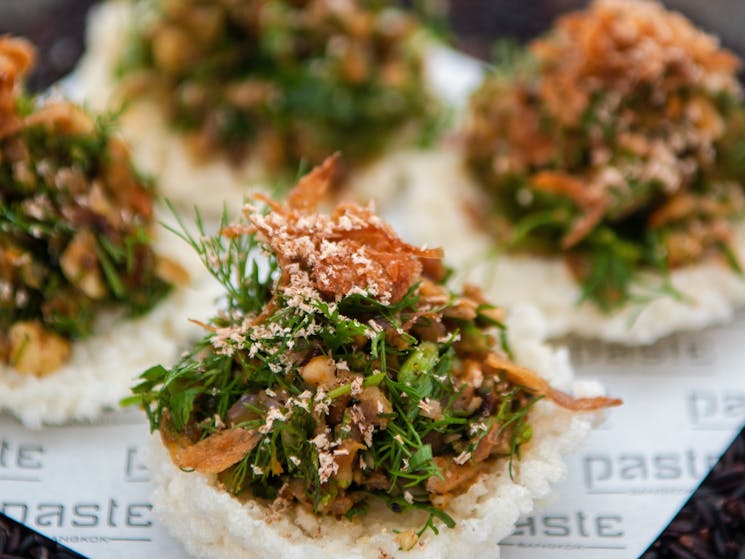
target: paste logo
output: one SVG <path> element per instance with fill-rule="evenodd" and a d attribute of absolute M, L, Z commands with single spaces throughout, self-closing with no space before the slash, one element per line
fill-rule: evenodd
<path fill-rule="evenodd" d="M 717 460 L 717 455 L 704 455 L 691 448 L 684 450 L 674 450 L 657 452 L 635 451 L 627 451 L 616 454 L 610 453 L 595 453 L 585 455 L 582 459 L 582 472 L 584 486 L 589 494 L 679 493 L 688 493 Z"/>
<path fill-rule="evenodd" d="M 745 391 L 732 389 L 721 388 L 717 390 L 705 389 L 692 390 L 688 395 L 686 405 L 689 419 L 693 428 L 699 430 L 717 430 L 732 431 L 739 427 L 745 417 Z"/>
<path fill-rule="evenodd" d="M 33 443 L 18 443 L 4 438 L 0 440 L 0 481 L 25 481 L 36 482 L 41 481 L 40 472 L 44 466 L 45 450 L 43 446 Z"/>

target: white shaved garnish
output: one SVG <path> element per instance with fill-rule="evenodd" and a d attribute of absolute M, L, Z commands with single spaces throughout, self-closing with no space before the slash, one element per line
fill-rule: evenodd
<path fill-rule="evenodd" d="M 463 451 L 457 456 L 453 458 L 453 462 L 454 462 L 459 465 L 462 465 L 469 461 L 471 457 L 471 453 L 466 451 Z"/>
<path fill-rule="evenodd" d="M 359 395 L 362 391 L 364 378 L 361 376 L 356 376 L 351 383 L 351 395 L 355 396 Z"/>
<path fill-rule="evenodd" d="M 362 410 L 359 405 L 355 405 L 350 408 L 350 416 L 353 422 L 357 427 L 362 435 L 363 441 L 367 447 L 371 447 L 373 441 L 374 425 L 367 421 Z"/>
<path fill-rule="evenodd" d="M 418 407 L 422 412 L 424 416 L 437 421 L 441 420 L 443 416 L 440 402 L 436 400 L 432 400 L 429 398 L 424 398 L 419 402 Z"/>
<path fill-rule="evenodd" d="M 259 433 L 266 434 L 272 431 L 274 423 L 277 421 L 285 421 L 286 417 L 279 408 L 270 408 L 268 412 L 265 420 L 265 424 L 259 428 Z"/>

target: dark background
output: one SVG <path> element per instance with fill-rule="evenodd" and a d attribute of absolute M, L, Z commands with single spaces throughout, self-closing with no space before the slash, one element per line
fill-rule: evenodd
<path fill-rule="evenodd" d="M 26 36 L 38 46 L 39 64 L 28 82 L 31 89 L 43 89 L 71 70 L 84 48 L 84 28 L 87 9 L 97 0 L 0 0 L 0 34 L 8 33 Z M 557 14 L 586 5 L 587 1 L 577 0 L 451 0 L 449 19 L 453 34 L 452 38 L 458 48 L 482 58 L 488 58 L 490 46 L 496 38 L 509 37 L 526 40 L 546 30 Z M 665 0 L 664 4 L 683 12 L 701 27 L 720 36 L 725 45 L 745 59 L 745 0 Z M 690 511 L 685 513 L 664 532 L 643 559 L 657 559 L 665 557 L 694 557 L 689 554 L 679 555 L 680 546 L 676 542 L 691 538 L 700 533 L 693 528 Z M 405 3 L 440 4 L 445 0 L 401 0 Z M 745 449 L 745 429 L 739 436 L 739 449 Z M 737 468 L 744 469 L 743 457 L 739 455 Z M 720 497 L 710 491 L 717 503 L 723 502 Z M 738 556 L 745 559 L 745 547 Z M 676 522 L 688 528 L 678 529 Z M 706 493 L 700 490 L 696 496 Z"/>
<path fill-rule="evenodd" d="M 38 46 L 40 56 L 39 65 L 28 83 L 32 89 L 43 89 L 71 69 L 84 48 L 84 30 L 86 11 L 97 0 L 0 0 L 0 33 L 10 33 L 26 36 Z M 459 48 L 482 58 L 487 58 L 490 46 L 495 39 L 502 37 L 515 37 L 522 40 L 532 37 L 547 29 L 557 14 L 586 5 L 584 0 L 451 0 L 449 19 L 454 35 L 453 40 Z M 702 27 L 719 35 L 724 44 L 745 58 L 745 0 L 665 0 L 666 5 L 684 12 Z M 419 0 L 419 4 L 442 4 L 444 0 Z"/>

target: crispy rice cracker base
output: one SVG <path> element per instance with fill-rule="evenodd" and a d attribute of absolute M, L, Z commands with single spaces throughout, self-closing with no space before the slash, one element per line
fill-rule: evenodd
<path fill-rule="evenodd" d="M 535 500 L 546 498 L 552 484 L 565 476 L 566 468 L 562 454 L 575 447 L 585 438 L 597 414 L 572 414 L 547 401 L 540 401 L 531 412 L 532 440 L 521 448 L 521 460 L 513 462 L 514 479 L 510 479 L 507 460 L 497 461 L 467 492 L 452 501 L 448 510 L 458 524 L 452 530 L 442 526 L 439 536 L 427 533 L 419 544 L 408 552 L 398 551 L 394 530 L 419 529 L 427 517 L 421 514 L 396 514 L 372 499 L 369 514 L 353 521 L 328 517 L 318 517 L 299 508 L 276 515 L 266 505 L 255 501 L 241 502 L 217 486 L 214 476 L 182 471 L 173 464 L 157 433 L 152 438 L 148 461 L 156 489 L 153 498 L 156 514 L 172 534 L 184 543 L 187 550 L 196 557 L 216 559 L 263 558 L 279 553 L 286 559 L 370 558 L 391 557 L 401 559 L 476 557 L 499 557 L 498 542 L 510 534 L 518 517 L 531 511 Z M 529 307 L 515 312 L 509 322 L 510 342 L 518 362 L 542 373 L 558 388 L 569 389 L 582 396 L 597 395 L 599 388 L 595 383 L 574 383 L 566 350 L 551 350 L 539 341 L 545 330 L 541 316 Z"/>

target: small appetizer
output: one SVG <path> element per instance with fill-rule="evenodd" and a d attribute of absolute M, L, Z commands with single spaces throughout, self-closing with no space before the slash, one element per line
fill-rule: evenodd
<path fill-rule="evenodd" d="M 292 179 L 301 164 L 316 165 L 328 154 L 342 148 L 356 178 L 363 183 L 391 175 L 384 170 L 402 165 L 395 149 L 426 141 L 436 127 L 435 104 L 425 85 L 422 52 L 422 26 L 415 17 L 389 1 L 373 2 L 316 0 L 184 1 L 141 0 L 137 2 L 111 1 L 95 10 L 89 26 L 89 50 L 77 76 L 83 97 L 97 106 L 116 107 L 124 103 L 123 131 L 135 147 L 135 160 L 159 178 L 165 197 L 220 214 L 224 199 L 240 208 L 249 185 L 263 180 Z M 379 165 L 367 165 L 390 153 Z M 349 167 L 338 174 L 349 175 Z"/>
<path fill-rule="evenodd" d="M 132 168 L 126 146 L 112 134 L 111 123 L 106 117 L 95 118 L 70 102 L 32 99 L 19 93 L 19 81 L 33 63 L 34 51 L 24 40 L 0 37 L 0 409 L 10 409 L 29 425 L 91 417 L 126 394 L 143 360 L 176 355 L 176 339 L 159 331 L 177 321 L 173 334 L 185 331 L 181 324 L 185 293 L 176 287 L 189 283 L 189 275 L 179 262 L 157 250 L 153 242 L 153 188 Z"/>
<path fill-rule="evenodd" d="M 552 367 L 553 380 L 571 387 L 571 372 L 562 357 L 541 344 L 527 318 L 517 331 L 507 329 L 503 310 L 486 302 L 477 288 L 469 287 L 458 295 L 445 288 L 441 250 L 423 249 L 405 243 L 371 209 L 352 204 L 338 205 L 329 216 L 314 211 L 335 170 L 332 157 L 301 180 L 282 205 L 263 197 L 269 211 L 247 205 L 244 222 L 223 227 L 218 238 L 184 234 L 226 289 L 225 306 L 205 325 L 206 337 L 170 369 L 160 365 L 147 369 L 129 402 L 143 405 L 155 434 L 151 469 L 156 484 L 155 511 L 192 554 L 202 557 L 265 557 L 279 549 L 287 557 L 479 557 L 495 553 L 497 541 L 509 534 L 518 516 L 564 472 L 559 452 L 583 436 L 598 410 L 621 403 L 603 396 L 577 398 L 557 388 L 532 368 Z M 251 259 L 257 252 L 267 256 L 261 265 Z"/>
<path fill-rule="evenodd" d="M 475 182 L 477 205 L 470 201 L 471 230 L 480 228 L 480 247 L 489 246 L 507 257 L 483 273 L 498 301 L 532 301 L 544 310 L 555 334 L 571 332 L 627 343 L 648 343 L 675 330 L 696 328 L 731 318 L 734 308 L 745 303 L 745 224 L 745 108 L 736 74 L 740 66 L 736 57 L 678 13 L 667 11 L 660 3 L 634 0 L 599 0 L 583 11 L 561 16 L 553 30 L 490 74 L 473 95 L 464 132 L 464 159 Z"/>

